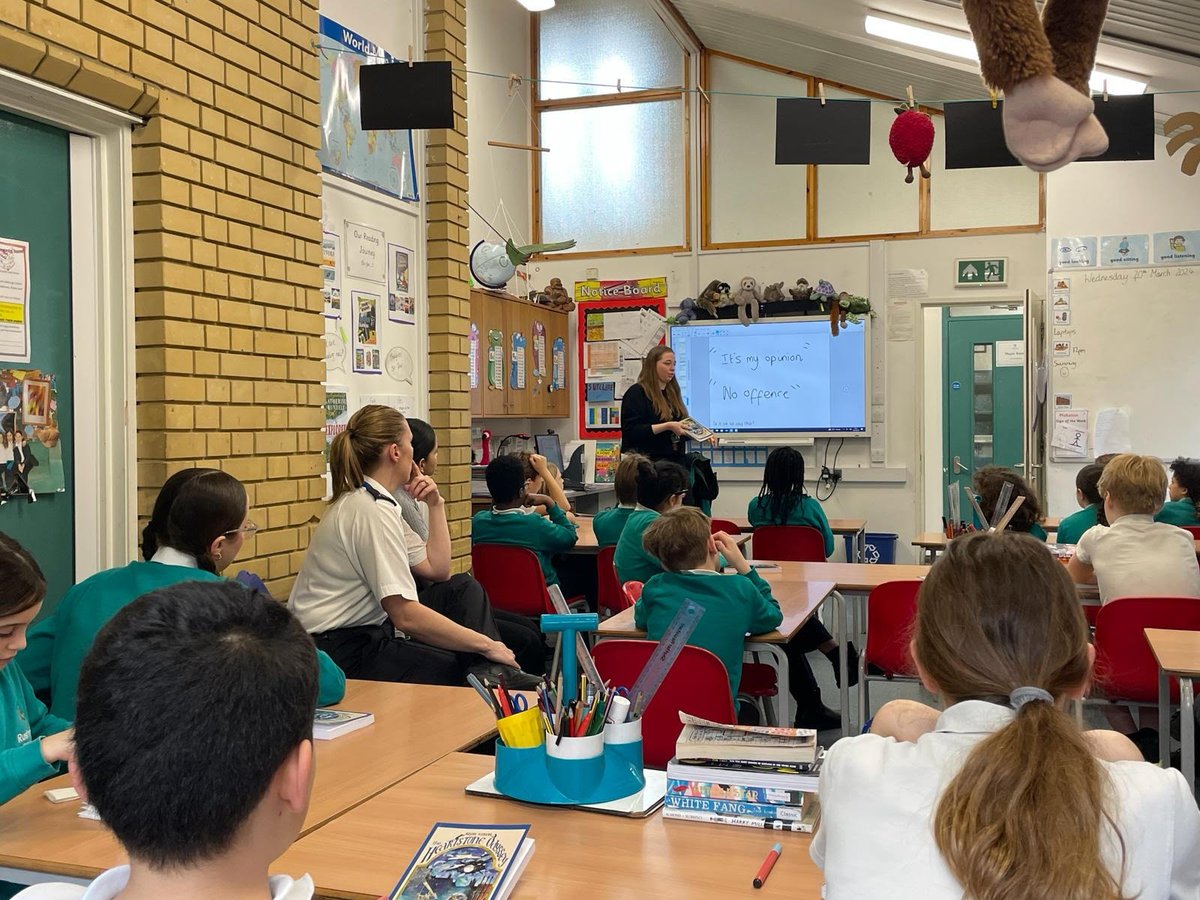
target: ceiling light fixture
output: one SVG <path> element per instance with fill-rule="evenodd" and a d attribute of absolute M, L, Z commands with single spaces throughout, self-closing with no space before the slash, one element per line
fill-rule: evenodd
<path fill-rule="evenodd" d="M 551 9 L 555 6 L 555 0 L 517 0 L 526 10 L 533 12 L 542 12 Z"/>
<path fill-rule="evenodd" d="M 978 63 L 978 53 L 970 36 L 955 30 L 912 24 L 899 19 L 868 14 L 865 20 L 865 30 L 869 35 Z M 1147 82 L 1131 76 L 1097 68 L 1093 70 L 1089 82 L 1091 90 L 1095 93 L 1106 92 L 1111 95 L 1139 95 L 1145 93 Z"/>

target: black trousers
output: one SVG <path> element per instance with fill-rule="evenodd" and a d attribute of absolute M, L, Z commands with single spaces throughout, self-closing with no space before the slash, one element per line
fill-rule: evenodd
<path fill-rule="evenodd" d="M 429 684 L 463 685 L 468 669 L 485 662 L 484 658 L 474 653 L 460 653 L 430 646 L 415 640 L 395 636 L 393 624 L 386 622 L 380 625 L 337 629 L 313 636 L 318 648 L 328 653 L 350 678 Z M 544 654 L 540 635 L 527 619 L 498 611 L 494 614 L 483 587 L 467 574 L 459 574 L 444 582 L 421 584 L 418 595 L 422 604 L 463 626 L 503 642 L 513 650 L 522 669 L 527 663 L 535 668 L 525 670 L 540 675 L 544 669 Z"/>

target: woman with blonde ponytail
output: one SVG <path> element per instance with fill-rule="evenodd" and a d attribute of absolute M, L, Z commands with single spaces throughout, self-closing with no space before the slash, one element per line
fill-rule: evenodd
<path fill-rule="evenodd" d="M 494 679 L 502 674 L 511 688 L 535 686 L 540 680 L 518 669 L 514 653 L 501 639 L 485 594 L 451 581 L 451 544 L 444 501 L 433 479 L 414 466 L 411 430 L 402 414 L 387 406 L 371 405 L 358 410 L 329 447 L 333 498 L 313 536 L 290 597 L 293 611 L 318 644 L 353 679 L 463 685 L 468 671 Z M 427 533 L 423 538 L 404 519 L 398 498 L 403 492 L 428 508 Z M 416 579 L 434 586 L 419 592 Z"/>
<path fill-rule="evenodd" d="M 923 684 L 946 704 L 942 713 L 911 701 L 894 701 L 881 709 L 869 733 L 837 742 L 828 752 L 821 776 L 822 822 L 810 852 L 825 874 L 827 900 L 1134 900 L 1179 900 L 1200 897 L 1200 813 L 1180 772 L 1145 764 L 1129 740 L 1113 732 L 1082 732 L 1064 709 L 1067 700 L 1083 697 L 1091 678 L 1094 653 L 1072 581 L 1040 542 L 1024 534 L 976 534 L 953 541 L 921 586 L 911 651 Z"/>

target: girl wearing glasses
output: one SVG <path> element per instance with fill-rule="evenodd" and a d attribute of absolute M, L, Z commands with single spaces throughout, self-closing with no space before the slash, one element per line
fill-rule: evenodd
<path fill-rule="evenodd" d="M 151 517 L 142 533 L 142 560 L 98 573 L 70 588 L 52 614 L 29 629 L 28 646 L 19 656 L 21 667 L 37 693 L 50 696 L 51 714 L 73 720 L 79 671 L 97 633 L 117 611 L 144 593 L 184 581 L 221 581 L 221 574 L 238 556 L 245 540 L 258 530 L 248 519 L 246 488 L 234 477 L 215 469 L 195 468 L 180 471 L 168 479 L 157 496 Z M 329 657 L 319 653 L 320 673 L 319 705 L 338 702 L 344 694 L 345 676 Z"/>

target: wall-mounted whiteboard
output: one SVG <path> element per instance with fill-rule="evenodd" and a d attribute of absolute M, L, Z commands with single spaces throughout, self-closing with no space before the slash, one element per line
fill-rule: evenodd
<path fill-rule="evenodd" d="M 1092 442 L 1097 417 L 1103 409 L 1127 408 L 1133 451 L 1167 459 L 1200 455 L 1200 418 L 1194 411 L 1195 386 L 1200 380 L 1200 315 L 1196 314 L 1200 291 L 1200 266 L 1166 266 L 1147 268 L 1056 271 L 1051 275 L 1049 352 L 1051 404 L 1055 395 L 1067 395 L 1072 409 L 1088 411 Z M 1051 463 L 1051 508 L 1056 513 L 1073 509 L 1073 479 L 1080 462 Z"/>

